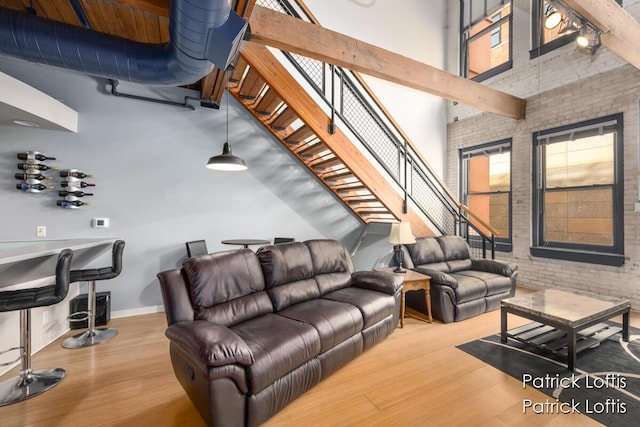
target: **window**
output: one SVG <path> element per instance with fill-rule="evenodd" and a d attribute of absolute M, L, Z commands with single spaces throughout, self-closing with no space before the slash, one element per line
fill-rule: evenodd
<path fill-rule="evenodd" d="M 511 251 L 511 139 L 507 139 L 461 150 L 461 200 L 476 215 L 496 231 L 496 249 L 500 251 Z M 483 233 L 490 234 L 486 228 L 478 227 Z M 473 242 L 474 233 L 470 231 L 470 241 Z"/>
<path fill-rule="evenodd" d="M 491 31 L 491 48 L 493 49 L 499 46 L 501 42 L 501 28 L 502 27 L 498 26 Z M 501 17 L 500 14 L 496 14 L 491 18 L 492 23 L 495 23 L 499 21 Z"/>
<path fill-rule="evenodd" d="M 511 43 L 511 25 L 512 21 L 511 2 L 503 0 L 461 0 L 461 75 L 477 81 L 481 81 L 498 74 L 510 68 L 512 64 L 511 59 L 512 54 Z"/>
<path fill-rule="evenodd" d="M 611 265 L 622 265 L 624 261 L 623 226 L 623 145 L 622 141 L 623 119 L 622 113 L 581 123 L 543 131 L 534 134 L 533 217 L 534 242 L 530 252 L 536 256 Z"/>
<path fill-rule="evenodd" d="M 532 0 L 532 21 L 531 26 L 532 34 L 531 38 L 532 42 L 532 49 L 530 52 L 530 60 L 574 41 L 578 32 L 566 32 L 568 26 L 568 22 L 563 12 L 563 20 L 560 25 L 553 29 L 545 29 L 544 22 L 547 14 L 554 10 L 553 6 L 550 1 L 544 0 Z M 615 0 L 618 4 L 622 5 L 622 0 Z"/>

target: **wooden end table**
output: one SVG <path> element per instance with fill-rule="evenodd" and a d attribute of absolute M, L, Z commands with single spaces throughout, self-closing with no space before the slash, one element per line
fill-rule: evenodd
<path fill-rule="evenodd" d="M 400 325 L 402 329 L 404 325 L 405 309 L 405 294 L 410 291 L 419 290 L 424 290 L 426 306 L 427 310 L 428 322 L 432 323 L 430 291 L 430 276 L 412 270 L 408 270 L 404 273 L 395 273 L 392 267 L 388 268 L 375 268 L 374 271 L 381 271 L 390 272 L 394 274 L 398 274 L 403 276 L 403 280 L 401 298 Z M 422 318 L 415 316 L 411 316 L 420 320 L 424 320 Z"/>

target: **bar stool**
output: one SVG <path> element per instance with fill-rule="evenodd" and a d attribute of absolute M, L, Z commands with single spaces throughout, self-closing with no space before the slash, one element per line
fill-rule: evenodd
<path fill-rule="evenodd" d="M 0 407 L 22 401 L 50 389 L 61 381 L 65 375 L 65 370 L 60 368 L 33 371 L 31 367 L 31 308 L 48 306 L 53 305 L 63 300 L 68 293 L 70 281 L 70 269 L 73 252 L 69 249 L 65 249 L 59 254 L 56 267 L 56 285 L 7 291 L 0 291 L 0 312 L 20 310 L 20 346 L 5 350 L 1 354 L 16 350 L 20 350 L 20 358 L 1 365 L 6 366 L 21 360 L 21 369 L 18 377 L 0 383 Z"/>
<path fill-rule="evenodd" d="M 122 267 L 122 259 L 125 242 L 122 240 L 117 240 L 114 244 L 112 250 L 112 265 L 108 267 L 94 269 L 76 270 L 71 271 L 71 282 L 87 281 L 90 282 L 88 287 L 87 302 L 88 310 L 74 313 L 69 316 L 70 321 L 81 321 L 88 320 L 88 330 L 84 332 L 68 338 L 61 344 L 65 348 L 74 349 L 87 347 L 102 343 L 114 337 L 117 333 L 116 329 L 109 328 L 95 329 L 96 307 L 96 301 L 95 282 L 99 280 L 107 280 L 115 278 L 121 273 Z M 79 315 L 84 317 L 77 317 Z"/>

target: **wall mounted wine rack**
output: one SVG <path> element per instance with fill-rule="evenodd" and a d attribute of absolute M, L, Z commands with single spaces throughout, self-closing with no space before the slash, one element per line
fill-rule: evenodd
<path fill-rule="evenodd" d="M 89 190 L 96 185 L 85 181 L 88 178 L 93 178 L 93 176 L 75 169 L 65 169 L 61 170 L 57 167 L 48 165 L 42 162 L 49 161 L 55 161 L 56 158 L 45 155 L 38 151 L 25 151 L 17 154 L 17 158 L 22 161 L 17 166 L 20 171 L 14 175 L 15 179 L 20 180 L 16 185 L 16 189 L 24 192 L 33 193 L 41 193 L 56 189 L 52 182 L 54 177 L 46 174 L 59 169 L 60 183 L 60 187 L 57 195 L 63 199 L 56 200 L 56 205 L 61 208 L 74 209 L 91 204 L 85 201 L 83 197 L 95 195 Z"/>

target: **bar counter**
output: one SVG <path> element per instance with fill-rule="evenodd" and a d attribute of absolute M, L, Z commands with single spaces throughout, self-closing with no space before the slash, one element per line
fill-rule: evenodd
<path fill-rule="evenodd" d="M 4 287 L 26 283 L 41 279 L 54 278 L 58 254 L 64 249 L 71 249 L 74 253 L 72 264 L 72 269 L 81 269 L 111 248 L 117 238 L 76 238 L 76 239 L 20 241 L 0 241 L 0 287 Z"/>

